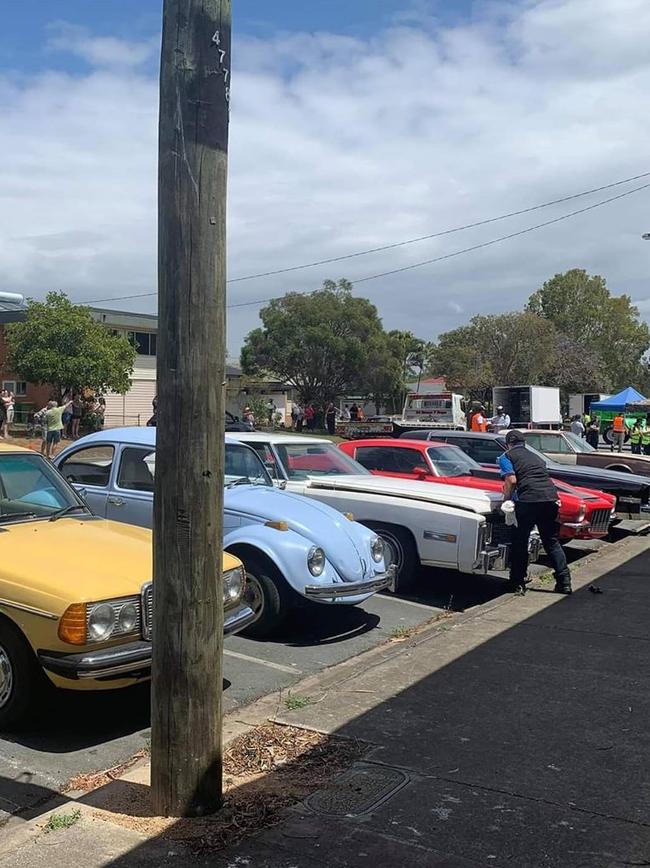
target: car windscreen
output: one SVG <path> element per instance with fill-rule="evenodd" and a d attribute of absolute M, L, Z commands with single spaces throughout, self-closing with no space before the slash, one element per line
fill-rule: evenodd
<path fill-rule="evenodd" d="M 447 445 L 446 446 L 430 447 L 427 450 L 428 457 L 438 476 L 447 477 L 466 476 L 471 475 L 473 470 L 481 470 L 480 465 L 471 458 L 457 446 Z"/>
<path fill-rule="evenodd" d="M 256 452 L 249 447 L 242 444 L 227 442 L 225 448 L 225 484 L 230 485 L 240 483 L 247 483 L 266 486 L 273 486 L 272 481 L 263 463 Z"/>
<path fill-rule="evenodd" d="M 289 479 L 304 479 L 310 476 L 333 475 L 370 474 L 363 466 L 348 456 L 331 443 L 282 443 L 275 446 L 277 452 L 283 465 L 286 474 Z"/>
<path fill-rule="evenodd" d="M 553 466 L 557 466 L 556 462 L 552 461 L 550 458 L 533 447 L 528 443 L 526 443 L 526 449 L 527 449 L 541 459 L 547 467 Z"/>
<path fill-rule="evenodd" d="M 69 508 L 85 509 L 82 502 L 54 468 L 40 455 L 24 453 L 13 453 L 0 455 L 0 524 L 26 517 L 40 518 L 48 517 L 61 510 Z"/>
<path fill-rule="evenodd" d="M 564 435 L 571 445 L 574 450 L 579 453 L 592 453 L 596 451 L 592 446 L 583 439 L 572 432 L 564 432 Z"/>

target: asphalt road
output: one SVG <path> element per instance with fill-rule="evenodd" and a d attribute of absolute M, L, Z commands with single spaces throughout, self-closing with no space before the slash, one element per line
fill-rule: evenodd
<path fill-rule="evenodd" d="M 362 606 L 335 609 L 320 605 L 299 613 L 275 641 L 256 641 L 237 636 L 226 639 L 224 662 L 224 705 L 226 712 L 280 688 L 288 689 L 303 677 L 343 661 L 387 640 L 399 629 L 422 625 L 444 610 L 464 611 L 504 593 L 504 577 L 463 575 L 455 572 L 423 569 L 416 593 L 408 598 L 385 595 L 374 596 Z M 147 684 L 124 690 L 95 693 L 59 692 L 29 731 L 0 737 L 0 825 L 12 814 L 28 812 L 60 790 L 75 775 L 114 767 L 149 744 L 149 688 Z M 544 565 L 533 565 L 536 571 L 545 570 Z"/>

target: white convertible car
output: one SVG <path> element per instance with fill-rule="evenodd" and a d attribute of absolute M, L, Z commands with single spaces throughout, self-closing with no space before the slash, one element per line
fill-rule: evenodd
<path fill-rule="evenodd" d="M 506 569 L 509 561 L 509 533 L 500 510 L 501 498 L 499 493 L 442 484 L 433 486 L 425 482 L 375 476 L 327 440 L 308 436 L 254 432 L 226 433 L 226 439 L 247 443 L 256 450 L 273 476 L 287 489 L 319 500 L 345 513 L 352 513 L 357 521 L 371 528 L 385 540 L 397 570 L 396 589 L 404 590 L 415 581 L 419 564 L 455 569 L 467 573 Z M 535 560 L 539 553 L 539 538 L 532 536 L 530 548 L 531 559 Z"/>

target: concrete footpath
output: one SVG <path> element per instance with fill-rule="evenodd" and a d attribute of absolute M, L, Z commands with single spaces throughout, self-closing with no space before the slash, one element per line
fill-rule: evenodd
<path fill-rule="evenodd" d="M 149 838 L 96 817 L 81 798 L 73 804 L 83 812 L 74 826 L 44 835 L 40 827 L 44 818 L 8 828 L 0 850 L 0 865 L 58 868 L 73 861 L 78 867 L 176 865 L 265 868 L 342 868 L 408 865 L 414 868 L 469 868 L 475 866 L 610 868 L 650 863 L 650 539 L 626 539 L 581 562 L 575 570 L 575 593 L 569 598 L 552 594 L 552 584 L 540 582 L 524 597 L 502 597 L 463 615 L 446 618 L 412 637 L 372 651 L 311 677 L 293 689 L 310 703 L 291 712 L 284 709 L 275 694 L 237 714 L 250 724 L 271 717 L 286 723 L 362 740 L 371 746 L 367 754 L 325 788 L 286 811 L 282 822 L 247 838 L 230 851 L 194 855 L 162 838 Z"/>

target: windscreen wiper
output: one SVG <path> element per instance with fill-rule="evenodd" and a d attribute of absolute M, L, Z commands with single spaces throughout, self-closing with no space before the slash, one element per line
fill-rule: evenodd
<path fill-rule="evenodd" d="M 79 504 L 70 504 L 60 509 L 55 512 L 50 516 L 49 521 L 55 521 L 74 511 L 81 509 L 85 510 L 88 508 Z"/>
<path fill-rule="evenodd" d="M 18 518 L 36 518 L 38 517 L 35 513 L 31 512 L 20 512 L 18 513 L 0 513 L 0 521 L 11 520 Z"/>

